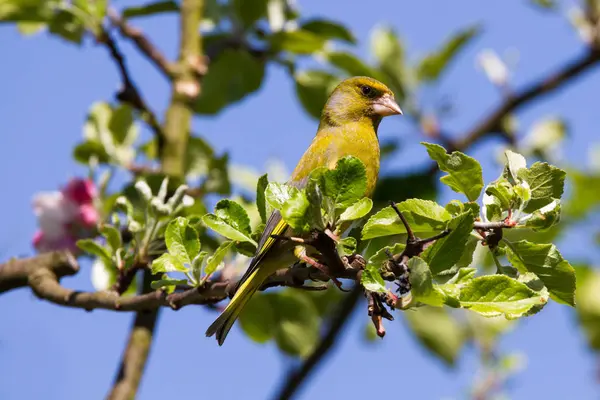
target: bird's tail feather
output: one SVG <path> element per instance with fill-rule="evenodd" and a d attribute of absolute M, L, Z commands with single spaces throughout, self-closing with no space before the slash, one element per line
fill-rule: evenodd
<path fill-rule="evenodd" d="M 206 332 L 206 336 L 209 337 L 215 335 L 219 345 L 222 345 L 235 322 L 244 307 L 258 289 L 262 283 L 262 281 L 258 276 L 260 270 L 255 269 L 239 287 L 234 296 L 220 316 L 210 325 Z"/>

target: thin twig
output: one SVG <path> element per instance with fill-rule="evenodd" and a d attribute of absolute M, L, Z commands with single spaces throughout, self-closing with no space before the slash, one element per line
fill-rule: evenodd
<path fill-rule="evenodd" d="M 397 214 L 402 222 L 407 232 L 409 239 L 414 240 L 415 240 L 415 236 L 408 222 L 404 216 L 399 209 L 394 201 L 391 201 L 390 204 L 391 206 Z"/>
<path fill-rule="evenodd" d="M 125 59 L 116 42 L 106 29 L 99 36 L 98 41 L 105 44 L 112 58 L 117 65 L 123 86 L 117 95 L 119 100 L 130 105 L 140 112 L 142 118 L 149 126 L 157 138 L 159 145 L 159 150 L 164 139 L 164 132 L 155 114 L 150 110 L 132 79 L 126 64 Z"/>
<path fill-rule="evenodd" d="M 454 142 L 452 147 L 457 150 L 462 150 L 466 149 L 479 140 L 489 134 L 503 133 L 502 124 L 504 119 L 512 112 L 518 108 L 551 92 L 561 87 L 566 83 L 570 82 L 595 65 L 600 61 L 600 50 L 592 48 L 588 50 L 585 54 L 567 63 L 555 71 L 537 81 L 530 84 L 520 91 L 506 97 L 502 103 L 484 119 L 476 125 L 459 140 Z M 511 142 L 512 138 L 507 137 Z"/>
<path fill-rule="evenodd" d="M 173 76 L 176 66 L 168 60 L 162 53 L 143 33 L 140 29 L 131 25 L 119 15 L 117 11 L 110 7 L 107 11 L 107 15 L 112 25 L 116 27 L 122 36 L 132 41 L 140 51 L 143 54 L 169 79 Z"/>
<path fill-rule="evenodd" d="M 319 344 L 301 366 L 289 373 L 285 379 L 274 399 L 283 400 L 290 400 L 306 382 L 317 366 L 323 362 L 329 354 L 347 322 L 357 304 L 362 292 L 362 287 L 357 284 L 345 298 L 331 318 L 329 327 Z"/>

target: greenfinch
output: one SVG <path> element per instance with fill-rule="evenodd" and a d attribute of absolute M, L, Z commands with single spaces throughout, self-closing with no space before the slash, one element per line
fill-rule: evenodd
<path fill-rule="evenodd" d="M 391 90 L 381 82 L 368 77 L 352 77 L 341 82 L 331 93 L 324 107 L 316 135 L 294 170 L 288 184 L 301 188 L 305 185 L 309 174 L 315 169 L 320 167 L 335 168 L 338 160 L 346 156 L 355 156 L 366 166 L 367 184 L 366 196 L 370 197 L 374 190 L 379 172 L 380 152 L 377 130 L 383 117 L 402 113 Z M 294 232 L 282 219 L 281 214 L 275 210 L 270 216 L 258 244 L 257 251 L 245 273 L 237 285 L 234 296 L 221 314 L 205 332 L 208 337 L 215 335 L 219 345 L 223 344 L 227 335 L 243 308 L 268 277 L 280 269 L 289 267 L 299 259 L 295 255 L 293 242 L 274 239 L 272 235 L 293 236 Z"/>

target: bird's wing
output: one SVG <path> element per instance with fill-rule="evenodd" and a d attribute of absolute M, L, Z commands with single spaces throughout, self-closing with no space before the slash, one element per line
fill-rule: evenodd
<path fill-rule="evenodd" d="M 282 218 L 281 214 L 278 210 L 274 210 L 269 217 L 264 230 L 258 243 L 257 250 L 248 268 L 236 286 L 236 291 L 240 286 L 258 267 L 260 263 L 278 241 L 278 239 L 274 239 L 271 235 L 284 235 L 289 226 Z M 300 189 L 306 185 L 307 178 L 297 181 L 287 183 Z"/>

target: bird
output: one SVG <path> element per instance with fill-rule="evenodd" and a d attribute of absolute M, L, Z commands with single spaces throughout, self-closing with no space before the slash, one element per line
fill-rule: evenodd
<path fill-rule="evenodd" d="M 311 172 L 320 167 L 335 168 L 339 159 L 348 156 L 358 157 L 365 166 L 367 182 L 365 196 L 370 197 L 373 193 L 379 173 L 380 151 L 377 131 L 383 117 L 402 114 L 402 110 L 396 101 L 393 92 L 383 83 L 370 77 L 362 76 L 354 76 L 341 81 L 329 95 L 322 112 L 316 135 L 296 166 L 288 183 L 298 188 L 304 187 Z M 207 338 L 215 335 L 219 345 L 223 344 L 230 330 L 246 304 L 267 278 L 278 270 L 292 265 L 299 260 L 294 251 L 295 244 L 290 241 L 277 240 L 273 236 L 293 236 L 293 230 L 283 220 L 279 211 L 275 210 L 270 215 L 257 246 L 257 250 L 246 271 L 237 284 L 233 297 L 217 319 L 209 327 L 206 332 Z"/>

